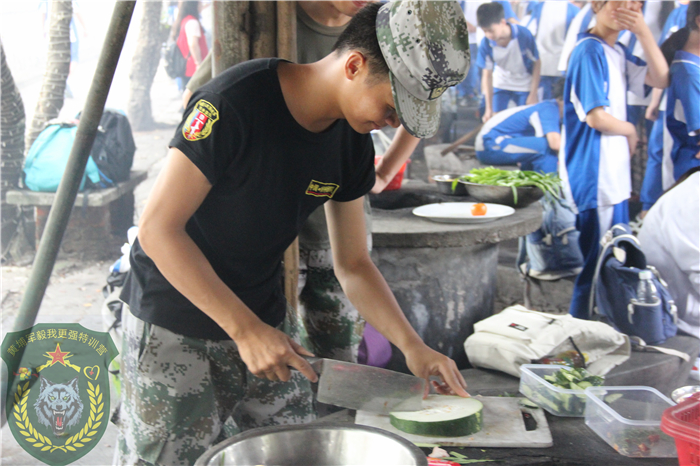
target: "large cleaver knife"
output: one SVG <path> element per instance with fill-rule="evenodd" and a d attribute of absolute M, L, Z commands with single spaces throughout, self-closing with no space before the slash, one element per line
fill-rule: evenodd
<path fill-rule="evenodd" d="M 346 408 L 384 414 L 397 410 L 406 411 L 414 411 L 422 409 L 422 398 L 426 381 L 417 377 L 381 368 L 321 358 L 305 357 L 312 366 L 319 376 L 317 400 L 321 402 Z"/>

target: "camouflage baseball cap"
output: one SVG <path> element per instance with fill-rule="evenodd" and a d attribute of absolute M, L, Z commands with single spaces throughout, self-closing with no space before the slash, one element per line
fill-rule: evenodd
<path fill-rule="evenodd" d="M 397 0 L 383 5 L 379 11 L 376 22 L 377 35 L 382 52 L 390 70 L 390 77 L 395 105 L 400 121 L 409 133 L 420 138 L 431 137 L 437 132 L 440 120 L 440 97 L 447 88 L 458 84 L 465 79 L 470 65 L 469 41 L 466 21 L 457 1 Z"/>

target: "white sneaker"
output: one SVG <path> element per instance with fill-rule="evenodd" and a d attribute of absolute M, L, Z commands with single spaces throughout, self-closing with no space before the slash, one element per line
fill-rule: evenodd
<path fill-rule="evenodd" d="M 689 374 L 692 379 L 700 381 L 700 357 L 699 357 L 697 358 L 696 358 L 695 362 Z"/>

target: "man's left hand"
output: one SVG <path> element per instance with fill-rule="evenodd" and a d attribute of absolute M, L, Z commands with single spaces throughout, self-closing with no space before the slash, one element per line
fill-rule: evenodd
<path fill-rule="evenodd" d="M 408 368 L 417 376 L 424 379 L 430 383 L 430 376 L 438 376 L 442 379 L 442 384 L 433 380 L 432 385 L 439 394 L 454 395 L 465 397 L 471 396 L 465 390 L 467 386 L 466 382 L 460 373 L 454 361 L 446 356 L 439 353 L 431 349 L 426 345 L 405 352 Z M 426 390 L 423 398 L 427 397 L 430 385 L 426 384 Z"/>

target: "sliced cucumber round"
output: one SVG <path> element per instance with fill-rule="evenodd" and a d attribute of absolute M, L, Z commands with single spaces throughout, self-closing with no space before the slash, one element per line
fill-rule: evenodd
<path fill-rule="evenodd" d="M 411 412 L 397 411 L 390 413 L 390 421 L 393 426 L 406 433 L 437 437 L 457 437 L 472 434 L 481 431 L 483 424 L 482 413 L 484 404 L 473 398 L 462 398 L 457 396 L 431 395 L 423 402 L 423 410 Z"/>

